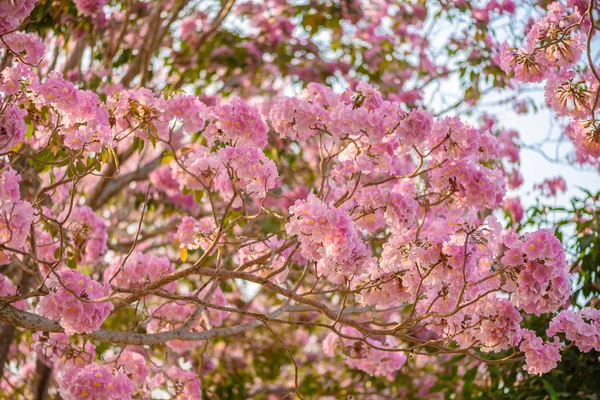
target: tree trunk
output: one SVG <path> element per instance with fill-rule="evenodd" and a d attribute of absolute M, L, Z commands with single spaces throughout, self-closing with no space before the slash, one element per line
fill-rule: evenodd
<path fill-rule="evenodd" d="M 52 374 L 52 368 L 48 367 L 45 363 L 38 359 L 36 365 L 37 386 L 36 387 L 36 400 L 48 400 L 48 390 Z"/>

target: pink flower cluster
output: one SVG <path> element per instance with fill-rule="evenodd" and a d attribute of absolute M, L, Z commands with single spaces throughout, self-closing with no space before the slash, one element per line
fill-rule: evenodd
<path fill-rule="evenodd" d="M 140 288 L 149 283 L 157 280 L 174 271 L 174 267 L 166 256 L 156 256 L 138 251 L 134 251 L 128 257 L 117 260 L 108 268 L 104 271 L 104 279 L 114 285 L 126 288 Z M 173 291 L 175 287 L 175 283 L 173 282 L 163 288 L 168 291 Z"/>
<path fill-rule="evenodd" d="M 124 372 L 120 371 L 111 371 L 108 367 L 92 363 L 84 366 L 73 366 L 67 369 L 58 375 L 57 380 L 61 396 L 66 400 L 124 400 L 131 399 L 135 392 L 135 388 L 132 382 Z"/>
<path fill-rule="evenodd" d="M 216 226 L 213 217 L 206 217 L 202 218 L 198 221 L 192 217 L 184 217 L 178 226 L 174 238 L 178 241 L 181 248 L 195 249 L 202 248 L 202 250 L 207 251 L 215 240 L 216 230 Z"/>
<path fill-rule="evenodd" d="M 219 151 L 218 155 L 227 170 L 222 170 L 217 181 L 217 186 L 226 192 L 237 191 L 242 191 L 247 195 L 256 198 L 264 198 L 269 190 L 273 189 L 277 184 L 278 172 L 275 163 L 264 155 L 261 149 L 254 147 L 227 147 Z"/>
<path fill-rule="evenodd" d="M 376 187 L 367 187 L 362 189 L 356 196 L 356 200 L 361 209 L 361 215 L 356 222 L 357 227 L 364 229 L 370 232 L 374 232 L 386 226 L 394 233 L 399 233 L 412 225 L 414 219 L 417 214 L 418 204 L 412 196 L 398 193 L 386 188 Z"/>
<path fill-rule="evenodd" d="M 17 291 L 17 287 L 4 275 L 0 273 L 0 298 L 5 297 L 18 295 Z M 24 300 L 22 300 L 11 304 L 15 307 L 24 311 L 27 307 L 27 302 Z"/>
<path fill-rule="evenodd" d="M 0 35 L 4 35 L 8 32 L 13 30 L 18 27 L 22 19 L 29 16 L 34 7 L 36 0 L 21 0 L 17 1 L 4 1 L 0 2 Z"/>
<path fill-rule="evenodd" d="M 509 268 L 514 268 L 518 273 L 516 282 L 509 282 L 505 285 L 505 289 L 514 293 L 513 300 L 515 305 L 526 312 L 538 315 L 548 312 L 553 312 L 565 304 L 571 294 L 570 279 L 563 246 L 550 230 L 544 229 L 525 234 L 521 241 L 511 236 L 506 237 L 505 243 L 508 249 L 500 261 Z"/>
<path fill-rule="evenodd" d="M 289 209 L 290 219 L 285 228 L 289 236 L 298 235 L 302 255 L 310 260 L 317 261 L 322 273 L 332 280 L 339 280 L 357 273 L 360 265 L 360 260 L 366 255 L 366 247 L 359 235 L 348 213 L 325 203 L 311 193 L 306 200 L 299 200 Z"/>
<path fill-rule="evenodd" d="M 552 178 L 547 178 L 541 183 L 533 185 L 535 189 L 539 189 L 544 195 L 549 196 L 555 196 L 560 192 L 564 193 L 567 189 L 566 181 L 561 177 L 556 177 Z"/>
<path fill-rule="evenodd" d="M 540 375 L 550 371 L 556 367 L 557 363 L 561 358 L 560 351 L 563 346 L 556 338 L 551 342 L 544 342 L 541 338 L 536 336 L 535 332 L 528 329 L 523 329 L 522 332 L 523 339 L 519 349 L 525 353 L 526 361 L 526 365 L 524 369 L 531 374 Z"/>
<path fill-rule="evenodd" d="M 144 385 L 149 374 L 149 370 L 146 364 L 146 357 L 138 352 L 129 350 L 125 350 L 117 356 L 119 357 L 115 361 L 116 366 L 128 375 L 132 382 L 138 387 L 140 387 Z"/>
<path fill-rule="evenodd" d="M 287 137 L 294 140 L 304 141 L 315 135 L 318 129 L 323 129 L 324 124 L 328 122 L 329 112 L 317 104 L 297 97 L 286 97 L 277 100 L 270 110 L 269 118 L 275 130 L 283 137 Z"/>
<path fill-rule="evenodd" d="M 190 371 L 185 371 L 175 366 L 171 366 L 166 372 L 161 372 L 153 377 L 149 384 L 150 388 L 163 390 L 173 396 L 177 395 L 177 399 L 182 400 L 194 400 L 202 397 L 201 384 L 199 377 L 194 373 Z"/>
<path fill-rule="evenodd" d="M 50 120 L 59 120 L 63 127 L 59 132 L 63 137 L 64 144 L 71 149 L 79 150 L 85 147 L 90 151 L 99 152 L 103 146 L 115 146 L 109 120 L 109 114 L 97 94 L 91 91 L 77 89 L 71 82 L 67 81 L 56 71 L 51 71 L 42 83 L 32 78 L 31 87 L 35 96 L 34 100 L 41 111 L 42 107 L 49 107 L 51 111 L 49 116 Z"/>
<path fill-rule="evenodd" d="M 521 332 L 520 323 L 522 319 L 518 311 L 509 300 L 495 297 L 488 297 L 483 305 L 478 305 L 478 309 L 481 315 L 481 324 L 479 330 L 479 340 L 483 343 L 482 351 L 487 352 L 492 351 L 496 352 L 508 349 L 519 344 L 521 337 Z"/>
<path fill-rule="evenodd" d="M 45 55 L 46 48 L 41 39 L 38 35 L 31 33 L 25 33 L 17 31 L 9 34 L 4 37 L 4 41 L 11 51 L 17 54 L 22 61 L 28 64 L 38 64 Z"/>
<path fill-rule="evenodd" d="M 67 225 L 72 240 L 76 245 L 79 250 L 78 257 L 78 262 L 92 265 L 97 262 L 103 257 L 107 250 L 107 245 L 108 237 L 106 223 L 104 219 L 97 216 L 89 206 L 81 206 L 73 208 L 69 217 Z"/>
<path fill-rule="evenodd" d="M 245 101 L 236 97 L 228 104 L 218 106 L 213 109 L 212 115 L 216 120 L 213 125 L 210 125 L 205 132 L 205 137 L 213 144 L 217 139 L 224 143 L 228 143 L 234 146 L 237 144 L 262 148 L 266 147 L 268 127 L 259 111 L 256 107 L 250 105 Z"/>
<path fill-rule="evenodd" d="M 201 131 L 205 128 L 206 110 L 206 105 L 199 100 L 196 96 L 184 95 L 180 94 L 168 100 L 166 114 L 168 119 L 176 119 L 182 121 L 183 129 L 187 132 L 191 134 Z"/>
<path fill-rule="evenodd" d="M 4 167 L 5 168 L 0 174 L 0 244 L 8 248 L 19 250 L 23 249 L 26 244 L 26 240 L 30 232 L 30 227 L 33 221 L 33 208 L 30 203 L 20 199 L 20 194 L 19 183 L 21 178 L 13 169 Z M 8 263 L 10 251 L 0 250 L 0 264 Z M 0 168 L 4 168 L 1 163 Z"/>
<path fill-rule="evenodd" d="M 10 104 L 6 108 L 0 115 L 0 153 L 6 152 L 16 145 L 24 140 L 27 127 L 25 124 L 24 119 L 27 115 L 28 112 L 14 104 Z"/>
<path fill-rule="evenodd" d="M 440 198 L 451 193 L 456 193 L 456 205 L 460 207 L 489 208 L 494 209 L 502 202 L 506 189 L 506 183 L 504 175 L 502 171 L 497 169 L 493 170 L 476 163 L 465 160 L 457 160 L 444 163 L 441 167 L 432 171 L 432 186 L 440 191 Z"/>
<path fill-rule="evenodd" d="M 501 67 L 507 73 L 514 71 L 516 79 L 525 82 L 539 82 L 557 71 L 555 67 L 568 68 L 580 59 L 585 43 L 583 34 L 574 29 L 566 30 L 565 28 L 581 17 L 577 8 L 569 15 L 566 6 L 558 1 L 549 5 L 547 13 L 534 24 L 529 32 L 526 47 L 519 49 L 510 49 L 506 43 L 501 47 Z"/>
<path fill-rule="evenodd" d="M 37 332 L 33 334 L 33 349 L 36 353 L 39 359 L 47 365 L 53 367 L 77 365 L 82 366 L 93 361 L 96 347 L 87 339 L 83 345 L 72 343 L 69 336 L 63 333 L 49 333 L 46 338 L 43 334 Z"/>
<path fill-rule="evenodd" d="M 389 343 L 382 343 L 369 337 L 364 341 L 345 338 L 347 337 L 362 339 L 362 335 L 355 329 L 350 327 L 344 326 L 341 330 L 342 337 L 333 332 L 329 333 L 323 342 L 323 352 L 328 356 L 333 357 L 341 353 L 345 356 L 344 361 L 349 367 L 361 370 L 372 376 L 384 378 L 393 381 L 397 373 L 402 367 L 406 363 L 407 359 L 402 350 L 393 351 L 398 345 L 394 340 Z"/>
<path fill-rule="evenodd" d="M 80 13 L 86 16 L 96 16 L 101 13 L 103 14 L 102 7 L 106 4 L 107 0 L 74 0 L 78 10 Z"/>
<path fill-rule="evenodd" d="M 548 330 L 546 332 L 549 337 L 558 335 L 560 333 L 564 333 L 567 340 L 574 342 L 577 347 L 583 352 L 588 352 L 594 349 L 600 352 L 600 310 L 588 307 L 578 311 L 564 310 L 554 317 L 550 323 Z"/>
<path fill-rule="evenodd" d="M 98 329 L 109 315 L 113 307 L 109 301 L 96 302 L 86 301 L 99 299 L 108 296 L 111 288 L 107 285 L 103 285 L 78 271 L 67 269 L 59 273 L 59 277 L 53 280 L 49 285 L 52 289 L 51 293 L 40 300 L 37 311 L 42 315 L 58 321 L 68 335 L 76 333 L 90 333 Z"/>

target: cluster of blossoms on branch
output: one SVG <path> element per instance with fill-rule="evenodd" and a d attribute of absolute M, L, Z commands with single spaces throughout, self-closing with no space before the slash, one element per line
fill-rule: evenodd
<path fill-rule="evenodd" d="M 538 82 L 545 81 L 545 97 L 547 105 L 559 116 L 567 117 L 568 122 L 565 127 L 565 132 L 575 146 L 575 162 L 600 166 L 600 137 L 598 121 L 596 119 L 596 110 L 600 93 L 600 76 L 593 62 L 590 51 L 596 28 L 593 16 L 596 1 L 585 2 L 569 1 L 565 4 L 557 1 L 548 5 L 548 12 L 529 26 L 525 46 L 521 48 L 510 47 L 509 43 L 503 43 L 501 51 L 501 67 L 508 74 L 514 74 L 516 80 L 523 82 Z M 583 52 L 587 56 L 581 61 Z"/>
<path fill-rule="evenodd" d="M 55 70 L 41 75 L 38 63 L 49 53 L 40 37 L 16 29 L 34 6 L 33 2 L 0 2 L 10 17 L 0 17 L 0 30 L 7 62 L 0 71 L 0 265 L 1 335 L 10 327 L 34 331 L 33 336 L 17 335 L 12 353 L 23 383 L 32 368 L 50 374 L 62 399 L 128 399 L 167 394 L 173 398 L 200 399 L 203 386 L 217 368 L 234 370 L 247 363 L 242 353 L 261 346 L 245 336 L 255 331 L 270 346 L 281 345 L 294 366 L 277 372 L 299 396 L 299 369 L 317 360 L 326 365 L 338 362 L 374 377 L 393 382 L 407 366 L 418 370 L 435 356 L 461 354 L 478 361 L 510 362 L 523 360 L 529 374 L 544 374 L 556 367 L 563 349 L 572 345 L 585 352 L 600 349 L 600 313 L 593 309 L 567 310 L 572 288 L 564 247 L 551 230 L 518 231 L 524 212 L 518 199 L 506 197 L 507 190 L 520 186 L 518 132 L 502 129 L 488 116 L 479 127 L 456 117 L 437 116 L 422 107 L 412 107 L 418 93 L 389 94 L 360 79 L 348 79 L 349 88 L 340 93 L 313 81 L 296 94 L 252 101 L 241 97 L 195 96 L 173 87 L 145 88 L 128 89 L 127 72 L 119 85 L 107 79 L 93 88 Z M 587 78 L 574 85 L 575 65 L 586 44 L 580 29 L 589 14 L 554 3 L 546 16 L 534 23 L 525 49 L 502 48 L 501 67 L 526 83 L 547 79 L 547 101 L 561 114 L 578 121 L 570 125 L 578 154 L 597 159 L 591 92 L 598 89 Z M 205 18 L 198 14 L 182 22 L 179 33 L 191 43 L 203 40 Z M 281 16 L 274 20 L 258 18 L 252 23 L 277 32 L 281 41 L 293 36 L 292 21 Z M 492 1 L 473 11 L 480 23 L 494 14 L 514 13 L 514 3 Z M 372 64 L 388 39 L 372 24 L 356 33 L 376 43 L 366 57 Z M 76 9 L 102 27 L 105 1 L 75 1 Z M 531 315 L 555 314 L 543 336 L 524 325 Z M 418 5 L 398 7 L 403 19 L 420 18 L 426 7 Z M 357 2 L 348 2 L 342 10 L 345 20 L 362 19 Z M 550 180 L 540 187 L 553 195 L 565 188 L 564 181 Z M 2 381 L 0 389 L 10 394 L 19 378 Z M 367 18 L 382 22 L 384 10 L 370 9 Z M 247 2 L 235 10 L 241 14 L 262 5 Z M 419 43 L 422 38 L 396 27 L 410 42 Z M 512 222 L 503 226 L 497 211 L 504 208 Z M 434 378 L 420 378 L 424 388 L 432 387 Z M 147 12 L 159 19 L 161 9 Z M 294 355 L 287 343 L 302 350 Z M 186 61 L 183 47 L 177 62 Z M 257 41 L 262 49 L 274 44 Z M 567 78 L 570 86 L 555 86 Z M 492 359 L 490 353 L 506 352 Z"/>

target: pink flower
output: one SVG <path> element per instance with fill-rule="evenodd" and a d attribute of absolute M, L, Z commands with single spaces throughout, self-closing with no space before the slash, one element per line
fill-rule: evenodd
<path fill-rule="evenodd" d="M 94 360 L 95 352 L 96 347 L 88 340 L 85 340 L 83 344 L 77 342 L 73 343 L 68 335 L 61 333 L 54 333 L 44 334 L 37 332 L 33 334 L 33 349 L 39 358 L 47 365 L 51 367 L 69 365 L 74 365 L 83 366 L 90 363 Z"/>
<path fill-rule="evenodd" d="M 205 252 L 209 249 L 215 239 L 217 225 L 216 227 L 213 217 L 205 217 L 197 221 L 192 217 L 184 217 L 178 227 L 174 237 L 179 243 L 181 248 L 195 249 L 202 248 Z"/>
<path fill-rule="evenodd" d="M 45 53 L 46 48 L 42 40 L 38 35 L 31 33 L 25 33 L 17 31 L 9 34 L 4 37 L 4 41 L 9 47 L 11 51 L 19 55 L 20 59 L 28 64 L 38 64 L 41 60 Z M 0 46 L 2 46 L 3 42 L 0 42 Z"/>
<path fill-rule="evenodd" d="M 504 211 L 508 213 L 513 223 L 520 223 L 524 215 L 524 211 L 519 198 L 505 198 L 503 205 Z"/>
<path fill-rule="evenodd" d="M 245 101 L 236 97 L 228 104 L 215 107 L 212 114 L 216 121 L 213 127 L 207 128 L 205 135 L 212 144 L 217 138 L 222 142 L 234 144 L 238 143 L 262 148 L 266 146 L 268 127 L 263 118 L 256 107 L 250 105 Z"/>
<path fill-rule="evenodd" d="M 516 306 L 528 313 L 539 315 L 543 313 L 555 311 L 564 304 L 571 294 L 570 277 L 567 267 L 564 249 L 559 241 L 550 230 L 544 229 L 525 234 L 524 239 L 511 246 L 515 250 L 501 260 L 512 266 L 511 258 L 515 256 L 518 249 L 528 260 L 520 270 L 517 279 L 517 286 L 513 300 Z"/>
<path fill-rule="evenodd" d="M 82 206 L 78 207 L 74 207 L 68 220 L 67 227 L 72 239 L 80 251 L 77 255 L 78 262 L 86 264 L 93 264 L 99 261 L 103 257 L 107 250 L 107 245 L 108 237 L 106 224 L 104 220 L 96 215 L 92 209 L 88 206 Z"/>
<path fill-rule="evenodd" d="M 138 352 L 126 350 L 119 354 L 115 364 L 119 368 L 130 377 L 132 383 L 139 387 L 144 385 L 149 374 L 149 370 L 146 364 L 146 357 Z"/>
<path fill-rule="evenodd" d="M 316 134 L 318 128 L 323 129 L 323 125 L 327 124 L 329 116 L 328 112 L 319 106 L 296 97 L 283 97 L 275 102 L 269 113 L 269 117 L 274 128 L 282 137 L 288 137 L 295 140 L 305 141 Z"/>
<path fill-rule="evenodd" d="M 0 244 L 9 248 L 20 250 L 26 245 L 26 240 L 30 232 L 30 228 L 33 221 L 33 208 L 29 202 L 20 200 L 20 191 L 19 186 L 20 176 L 10 167 L 0 173 Z M 0 264 L 8 263 L 10 250 L 2 250 L 0 253 Z"/>
<path fill-rule="evenodd" d="M 566 182 L 562 177 L 551 178 L 545 179 L 542 183 L 534 185 L 534 189 L 539 189 L 544 195 L 549 196 L 554 196 L 560 192 L 564 193 L 567 189 Z"/>
<path fill-rule="evenodd" d="M 182 121 L 184 130 L 189 133 L 195 133 L 204 129 L 205 125 L 206 107 L 197 97 L 180 94 L 168 100 L 167 105 L 168 105 L 167 114 L 168 118 L 175 118 Z"/>
<path fill-rule="evenodd" d="M 107 0 L 74 0 L 78 10 L 80 13 L 86 16 L 97 16 L 97 14 L 101 13 L 103 14 L 102 8 L 105 4 Z"/>
<path fill-rule="evenodd" d="M 278 182 L 278 172 L 275 163 L 264 155 L 261 149 L 254 147 L 229 147 L 219 150 L 218 154 L 224 166 L 217 178 L 216 186 L 224 191 L 227 197 L 233 194 L 232 190 L 242 191 L 246 194 L 256 198 L 264 198 L 268 191 L 276 187 Z"/>
<path fill-rule="evenodd" d="M 22 0 L 18 1 L 0 1 L 0 35 L 4 34 L 18 27 L 22 19 L 29 15 L 34 7 L 36 0 Z"/>
<path fill-rule="evenodd" d="M 107 284 L 103 285 L 78 271 L 69 269 L 59 272 L 60 283 L 55 280 L 48 285 L 54 290 L 49 294 L 41 299 L 38 306 L 38 310 L 40 314 L 49 318 L 58 320 L 69 336 L 75 333 L 90 333 L 98 329 L 110 313 L 113 307 L 109 301 L 97 302 L 88 302 L 84 300 L 93 300 L 105 297 L 109 294 L 110 288 Z"/>
<path fill-rule="evenodd" d="M 497 352 L 508 349 L 518 344 L 521 338 L 521 332 L 520 323 L 522 319 L 518 311 L 509 300 L 493 297 L 489 297 L 483 306 L 478 306 L 481 310 L 481 325 L 479 329 L 479 338 L 484 346 L 481 351 L 487 352 L 492 351 Z"/>
<path fill-rule="evenodd" d="M 336 275 L 349 276 L 357 272 L 358 262 L 366 254 L 366 247 L 360 238 L 348 213 L 325 203 L 311 193 L 307 200 L 298 200 L 289 210 L 291 217 L 285 228 L 288 235 L 298 235 L 302 255 L 310 260 L 319 261 L 319 265 L 322 272 L 333 280 Z"/>
<path fill-rule="evenodd" d="M 202 397 L 201 384 L 199 377 L 194 373 L 190 371 L 185 371 L 172 365 L 167 371 L 156 375 L 152 380 L 149 385 L 151 389 L 161 389 L 173 396 L 177 396 L 177 400 L 195 400 Z"/>
<path fill-rule="evenodd" d="M 0 274 L 0 297 L 4 297 L 13 296 L 19 295 L 17 288 L 4 274 Z M 16 302 L 11 305 L 19 309 L 24 310 L 27 308 L 27 302 L 23 300 Z"/>
<path fill-rule="evenodd" d="M 14 104 L 10 104 L 6 108 L 0 115 L 0 153 L 4 153 L 11 149 L 11 148 L 25 139 L 25 134 L 27 130 L 27 126 L 25 124 L 24 119 L 27 115 L 28 112 Z"/>
<path fill-rule="evenodd" d="M 382 377 L 388 380 L 393 381 L 397 373 L 406 362 L 407 358 L 401 350 L 393 351 L 380 350 L 376 348 L 395 349 L 399 346 L 394 339 L 387 343 L 383 343 L 371 338 L 366 338 L 367 344 L 361 341 L 349 339 L 332 332 L 327 335 L 323 343 L 323 351 L 327 356 L 332 357 L 340 353 L 344 355 L 344 361 L 349 367 L 361 370 L 372 376 L 378 377 Z M 363 336 L 356 329 L 346 326 L 342 326 L 341 333 L 345 336 L 360 338 Z"/>
<path fill-rule="evenodd" d="M 149 283 L 154 282 L 167 275 L 174 272 L 174 267 L 166 256 L 162 256 L 158 257 L 151 254 L 145 254 L 135 250 L 129 257 L 123 257 L 115 261 L 104 273 L 104 279 L 110 282 L 114 285 L 126 288 L 140 288 Z M 175 287 L 175 281 L 163 287 L 164 290 L 173 291 Z"/>
<path fill-rule="evenodd" d="M 420 145 L 430 133 L 433 125 L 433 118 L 431 114 L 420 107 L 419 108 L 411 110 L 405 117 L 401 119 L 395 132 L 396 132 L 402 143 L 407 147 L 415 145 Z"/>
<path fill-rule="evenodd" d="M 107 367 L 92 363 L 81 367 L 77 366 L 73 366 L 58 374 L 57 380 L 60 394 L 65 400 L 87 400 L 92 398 L 96 399 L 115 400 L 124 400 L 131 399 L 135 391 L 135 387 L 126 374 L 120 371 L 113 372 Z"/>
<path fill-rule="evenodd" d="M 574 342 L 579 349 L 583 352 L 588 352 L 594 349 L 600 352 L 600 310 L 587 307 L 580 311 L 566 310 L 561 311 L 558 315 L 553 318 L 546 332 L 548 336 L 556 336 L 559 332 L 564 332 L 566 339 Z"/>
<path fill-rule="evenodd" d="M 529 373 L 535 375 L 541 375 L 555 368 L 558 362 L 561 358 L 560 351 L 563 346 L 557 339 L 551 342 L 545 342 L 540 338 L 536 336 L 535 332 L 524 328 L 522 331 L 523 340 L 519 349 L 525 353 L 526 361 L 526 365 L 524 369 Z"/>

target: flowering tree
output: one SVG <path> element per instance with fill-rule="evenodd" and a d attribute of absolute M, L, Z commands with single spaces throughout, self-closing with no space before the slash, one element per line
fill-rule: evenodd
<path fill-rule="evenodd" d="M 486 94 L 509 96 L 502 102 L 525 112 L 536 104 L 519 100 L 530 82 L 545 82 L 546 104 L 554 110 L 575 150 L 575 162 L 600 167 L 600 137 L 596 116 L 600 83 L 592 49 L 598 11 L 594 0 L 543 5 L 505 1 L 237 1 L 158 0 L 154 2 L 90 0 L 0 0 L 0 266 L 0 347 L 1 395 L 12 398 L 62 399 L 205 398 L 421 397 L 494 392 L 512 394 L 511 367 L 535 376 L 553 372 L 563 352 L 575 347 L 581 352 L 600 351 L 600 312 L 588 298 L 597 294 L 597 194 L 567 210 L 533 208 L 526 217 L 518 197 L 504 196 L 523 182 L 519 170 L 519 135 L 486 115 L 479 124 L 458 117 L 462 112 L 476 117 Z M 550 211 L 567 213 L 561 225 L 576 223 L 575 236 L 560 239 L 544 218 Z M 458 82 L 457 99 L 440 99 L 434 86 Z M 564 180 L 552 179 L 539 186 L 545 196 L 564 189 Z M 571 294 L 583 282 L 585 301 Z"/>

